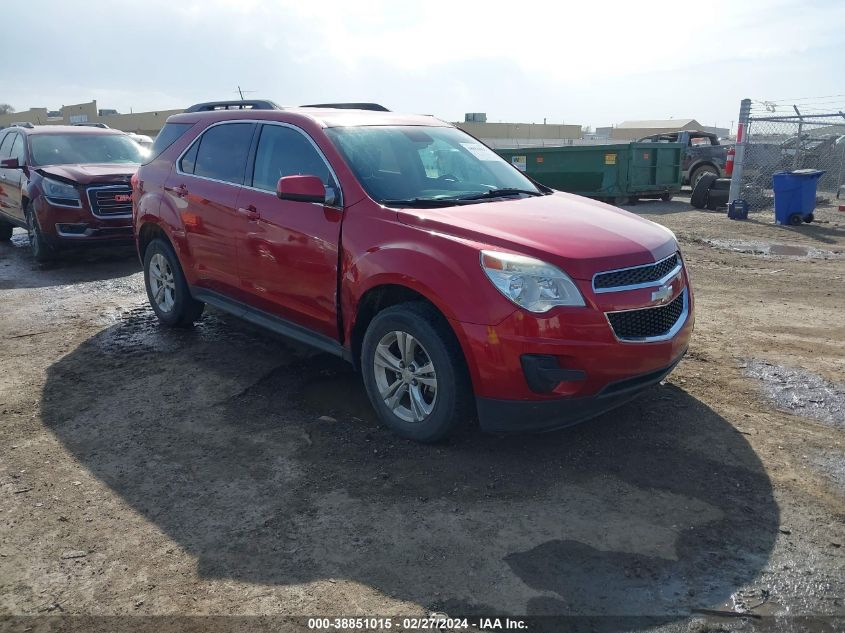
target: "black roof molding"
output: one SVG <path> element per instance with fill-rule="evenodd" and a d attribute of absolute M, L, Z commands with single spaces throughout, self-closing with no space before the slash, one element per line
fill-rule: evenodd
<path fill-rule="evenodd" d="M 233 100 L 229 101 L 219 101 L 207 102 L 195 104 L 184 110 L 189 113 L 196 112 L 204 112 L 220 110 L 243 110 L 247 109 L 256 110 L 281 110 L 282 108 L 272 101 L 266 100 Z"/>
<path fill-rule="evenodd" d="M 340 109 L 352 109 L 378 111 L 385 112 L 389 112 L 390 110 L 380 104 L 360 102 L 361 103 L 336 103 L 314 104 L 304 105 L 300 107 L 313 108 Z"/>

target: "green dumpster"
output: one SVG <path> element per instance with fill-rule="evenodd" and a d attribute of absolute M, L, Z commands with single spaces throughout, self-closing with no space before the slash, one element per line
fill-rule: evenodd
<path fill-rule="evenodd" d="M 535 180 L 551 188 L 618 204 L 643 198 L 661 198 L 667 200 L 680 191 L 682 179 L 681 169 L 684 147 L 681 143 L 632 143 L 623 144 L 519 148 L 515 149 L 495 149 L 498 154 Z"/>

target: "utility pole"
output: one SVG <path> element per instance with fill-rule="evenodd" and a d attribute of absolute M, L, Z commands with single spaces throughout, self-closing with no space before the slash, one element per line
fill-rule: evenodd
<path fill-rule="evenodd" d="M 750 120 L 751 100 L 747 98 L 742 100 L 739 113 L 737 135 L 735 147 L 735 161 L 729 191 L 729 202 L 733 202 L 739 199 L 741 194 L 741 185 L 744 167 L 744 160 L 745 152 L 749 130 L 748 128 Z"/>

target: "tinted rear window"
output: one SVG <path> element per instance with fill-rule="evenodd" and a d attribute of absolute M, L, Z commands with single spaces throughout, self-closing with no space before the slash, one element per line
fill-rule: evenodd
<path fill-rule="evenodd" d="M 154 140 L 148 159 L 149 162 L 158 156 L 169 147 L 194 125 L 193 123 L 166 123 Z"/>

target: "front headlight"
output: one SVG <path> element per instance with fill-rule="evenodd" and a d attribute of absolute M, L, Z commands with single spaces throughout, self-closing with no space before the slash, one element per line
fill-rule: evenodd
<path fill-rule="evenodd" d="M 55 180 L 44 178 L 41 184 L 42 191 L 46 197 L 57 201 L 61 204 L 70 204 L 77 205 L 80 201 L 79 194 L 76 188 L 72 185 Z"/>
<path fill-rule="evenodd" d="M 518 306 L 535 313 L 544 313 L 556 306 L 584 306 L 585 302 L 578 288 L 568 275 L 556 267 L 539 260 L 527 256 L 491 251 L 481 251 L 481 264 L 484 272 L 502 294 Z"/>

